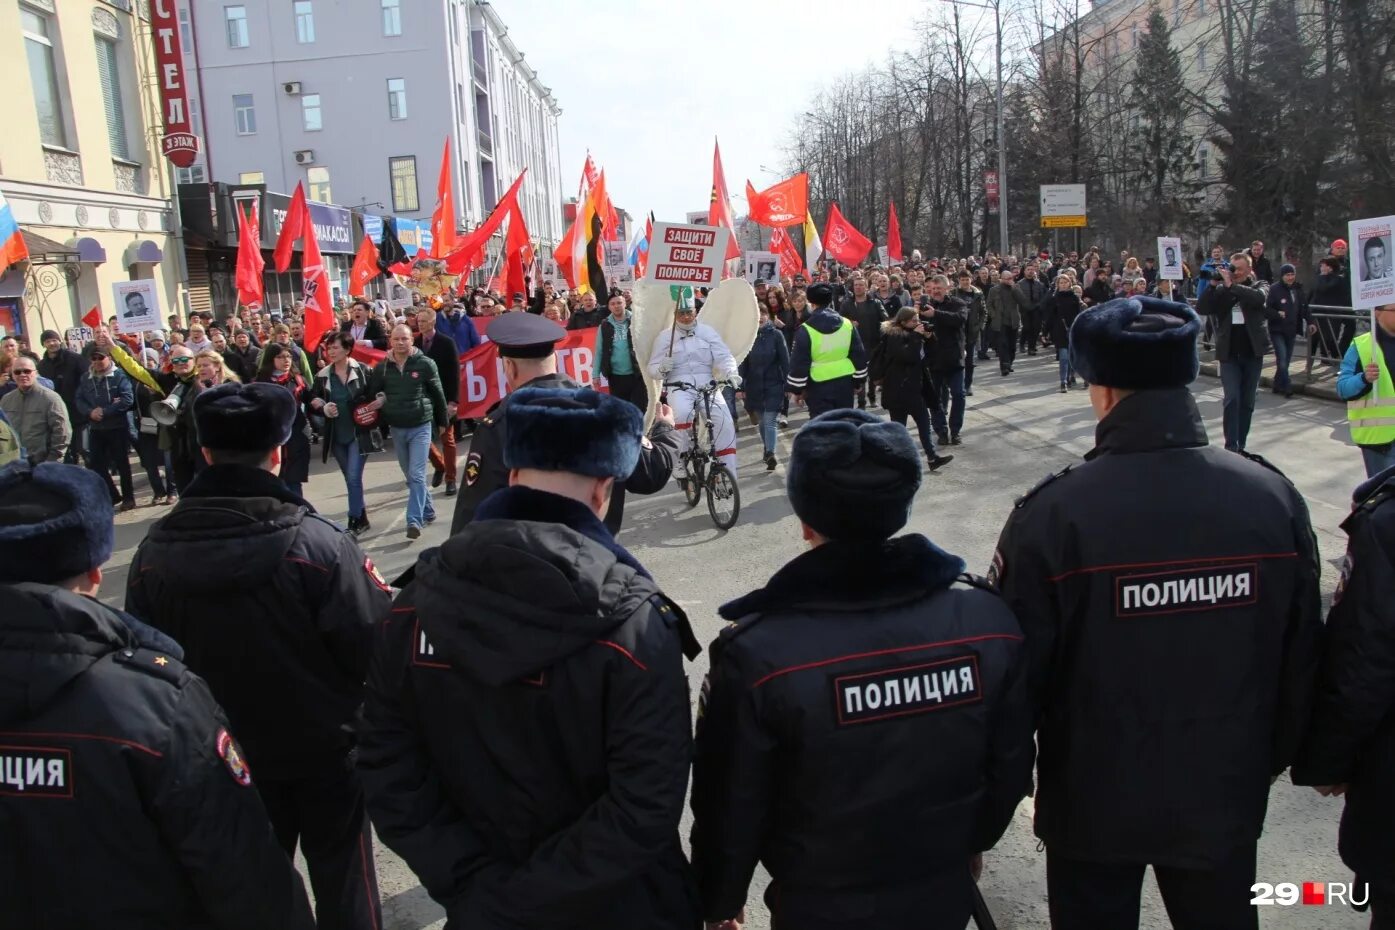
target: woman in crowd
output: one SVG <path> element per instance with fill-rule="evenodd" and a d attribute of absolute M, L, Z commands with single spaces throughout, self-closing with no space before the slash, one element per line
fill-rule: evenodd
<path fill-rule="evenodd" d="M 764 451 L 763 458 L 768 471 L 773 471 L 777 464 L 775 453 L 777 422 L 785 397 L 785 388 L 789 370 L 789 353 L 787 343 L 774 324 L 771 309 L 776 302 L 772 301 L 759 308 L 759 328 L 753 346 L 739 367 L 746 409 L 753 422 L 757 423 Z"/>
<path fill-rule="evenodd" d="M 297 359 L 289 347 L 273 341 L 262 353 L 255 380 L 280 385 L 291 393 L 296 402 L 297 413 L 289 441 L 281 447 L 282 455 L 279 477 L 296 496 L 303 496 L 303 486 L 309 479 L 310 445 L 304 404 L 308 388 L 307 383 L 297 370 Z"/>
<path fill-rule="evenodd" d="M 882 389 L 883 406 L 887 409 L 890 420 L 904 426 L 908 417 L 914 421 L 932 471 L 948 462 L 953 456 L 940 456 L 933 444 L 929 411 L 926 402 L 926 386 L 927 380 L 925 343 L 934 333 L 923 329 L 916 308 L 905 307 L 898 310 L 894 318 L 882 324 L 881 339 L 873 352 L 868 374 Z"/>
<path fill-rule="evenodd" d="M 168 455 L 160 448 L 160 429 L 153 416 L 152 405 L 162 398 L 143 383 L 135 381 L 134 385 L 138 416 L 138 430 L 136 448 L 139 461 L 148 478 L 153 494 L 152 507 L 167 503 L 174 484 L 170 475 Z M 142 354 L 143 364 L 159 382 L 163 382 L 159 354 L 148 348 Z"/>
<path fill-rule="evenodd" d="M 1136 257 L 1130 256 L 1126 261 L 1122 271 L 1122 276 L 1125 281 L 1130 283 L 1136 279 L 1144 278 L 1145 276 L 1138 259 Z"/>
<path fill-rule="evenodd" d="M 349 333 L 335 333 L 325 338 L 323 345 L 328 364 L 319 371 L 311 388 L 309 405 L 325 417 L 323 461 L 333 454 L 344 479 L 348 501 L 348 530 L 358 537 L 371 528 L 367 515 L 363 487 L 363 475 L 367 453 L 373 450 L 372 430 L 359 427 L 352 416 L 354 408 L 367 400 L 366 391 L 368 370 L 350 355 L 355 343 Z"/>
<path fill-rule="evenodd" d="M 197 432 L 192 413 L 194 398 L 204 389 L 226 381 L 241 380 L 227 371 L 223 357 L 211 349 L 197 356 L 185 345 L 179 344 L 172 348 L 170 354 L 170 373 L 159 381 L 167 400 L 177 404 L 173 423 L 159 427 L 159 446 L 168 456 L 170 483 L 168 501 L 174 504 L 196 474 L 206 466 L 198 441 Z"/>
<path fill-rule="evenodd" d="M 1069 352 L 1069 335 L 1072 324 L 1081 310 L 1081 301 L 1075 292 L 1071 277 L 1061 273 L 1056 279 L 1056 290 L 1044 301 L 1043 328 L 1049 335 L 1056 352 L 1059 366 L 1059 392 L 1064 393 L 1077 383 L 1071 367 Z"/>
<path fill-rule="evenodd" d="M 552 300 L 547 304 L 544 310 L 544 317 L 557 323 L 565 328 L 571 316 L 566 299 L 558 297 Z"/>

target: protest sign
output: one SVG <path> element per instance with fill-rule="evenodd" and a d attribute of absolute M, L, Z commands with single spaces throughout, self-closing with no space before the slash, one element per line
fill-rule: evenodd
<path fill-rule="evenodd" d="M 161 328 L 158 294 L 156 288 L 156 281 L 151 279 L 129 281 L 119 281 L 112 283 L 117 333 L 138 333 Z"/>
<path fill-rule="evenodd" d="M 662 222 L 654 224 L 654 234 L 646 279 L 658 282 L 715 288 L 720 283 L 730 231 L 723 227 L 706 226 Z"/>
<path fill-rule="evenodd" d="M 92 328 L 84 325 L 71 327 L 66 330 L 64 340 L 70 351 L 81 352 L 84 346 L 93 340 L 94 333 Z"/>
<path fill-rule="evenodd" d="M 775 252 L 750 250 L 744 253 L 744 276 L 749 283 L 754 284 L 760 281 L 770 284 L 778 283 L 779 256 Z"/>
<path fill-rule="evenodd" d="M 879 265 L 884 268 L 890 266 L 889 251 L 889 247 L 884 245 L 877 247 Z"/>
<path fill-rule="evenodd" d="M 1158 237 L 1157 241 L 1158 257 L 1158 277 L 1162 280 L 1172 280 L 1179 281 L 1183 279 L 1182 251 L 1180 237 Z"/>
<path fill-rule="evenodd" d="M 1395 226 L 1395 215 L 1349 222 L 1349 236 L 1351 264 L 1352 307 L 1358 310 L 1368 310 L 1395 303 L 1395 275 L 1391 271 L 1392 253 L 1395 249 L 1391 234 Z"/>

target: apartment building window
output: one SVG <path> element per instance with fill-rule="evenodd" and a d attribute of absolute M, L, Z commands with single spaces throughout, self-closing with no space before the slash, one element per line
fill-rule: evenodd
<path fill-rule="evenodd" d="M 320 95 L 316 94 L 302 95 L 302 107 L 304 127 L 305 131 L 320 131 L 322 127 L 322 121 Z"/>
<path fill-rule="evenodd" d="M 402 156 L 389 158 L 390 179 L 392 191 L 393 209 L 395 213 L 410 213 L 419 210 L 419 198 L 415 156 Z"/>
<path fill-rule="evenodd" d="M 127 136 L 120 70 L 120 61 L 117 41 L 103 36 L 95 36 L 95 45 L 99 76 L 103 97 L 111 156 L 130 162 L 131 156 Z"/>
<path fill-rule="evenodd" d="M 389 100 L 389 111 L 391 120 L 405 120 L 407 116 L 407 100 L 405 86 L 405 79 L 399 78 L 387 79 L 387 85 Z"/>
<path fill-rule="evenodd" d="M 1199 17 L 1207 15 L 1206 0 L 1197 0 L 1197 13 Z"/>
<path fill-rule="evenodd" d="M 224 8 L 228 44 L 229 48 L 244 48 L 249 46 L 249 37 L 246 10 L 245 6 L 228 6 Z"/>
<path fill-rule="evenodd" d="M 185 51 L 191 50 L 193 46 L 192 39 L 192 31 L 190 23 L 190 12 L 187 7 L 180 7 L 178 11 L 178 19 L 181 37 L 181 47 Z"/>
<path fill-rule="evenodd" d="M 297 0 L 294 4 L 294 11 L 297 41 L 300 44 L 312 44 L 315 40 L 314 32 L 313 5 L 311 0 Z"/>
<path fill-rule="evenodd" d="M 241 172 L 239 175 L 239 183 L 245 185 L 258 185 L 265 184 L 265 176 L 263 171 L 254 171 L 252 172 Z"/>
<path fill-rule="evenodd" d="M 1182 11 L 1181 0 L 1172 0 L 1173 27 L 1180 26 L 1182 21 Z"/>
<path fill-rule="evenodd" d="M 307 173 L 308 189 L 307 193 L 308 199 L 324 203 L 331 203 L 330 175 L 328 167 L 310 167 Z"/>
<path fill-rule="evenodd" d="M 187 168 L 176 168 L 177 178 L 178 183 L 183 184 L 206 183 L 206 174 L 205 167 L 199 164 L 195 164 Z"/>
<path fill-rule="evenodd" d="M 1132 47 L 1136 49 L 1140 46 L 1140 30 L 1138 24 L 1134 23 L 1131 27 L 1131 33 Z"/>
<path fill-rule="evenodd" d="M 1198 147 L 1198 177 L 1202 180 L 1209 180 L 1209 147 L 1204 143 Z"/>
<path fill-rule="evenodd" d="M 48 15 L 21 6 L 21 23 L 42 144 L 68 149 L 68 135 L 59 83 L 52 32 L 52 22 Z"/>
<path fill-rule="evenodd" d="M 1196 60 L 1198 70 L 1205 72 L 1208 66 L 1208 52 L 1207 43 L 1202 42 L 1197 45 L 1197 55 Z"/>
<path fill-rule="evenodd" d="M 249 135 L 257 133 L 253 95 L 233 95 L 233 103 L 236 133 L 240 135 Z"/>
<path fill-rule="evenodd" d="M 398 36 L 402 35 L 400 0 L 381 0 L 383 36 Z"/>

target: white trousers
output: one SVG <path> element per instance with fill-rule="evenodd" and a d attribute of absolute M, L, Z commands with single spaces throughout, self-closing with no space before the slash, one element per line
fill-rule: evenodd
<path fill-rule="evenodd" d="M 698 396 L 694 391 L 669 389 L 668 402 L 673 409 L 679 453 L 687 452 L 695 438 L 704 448 L 707 443 L 706 428 L 694 422 Z M 719 394 L 712 399 L 711 415 L 718 458 L 726 465 L 734 480 L 737 475 L 736 440 L 736 430 L 731 414 L 723 397 Z M 682 465 L 675 461 L 675 474 L 682 474 Z"/>

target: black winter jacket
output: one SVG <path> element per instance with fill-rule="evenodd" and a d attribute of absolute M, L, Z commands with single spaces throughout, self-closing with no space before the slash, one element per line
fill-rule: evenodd
<path fill-rule="evenodd" d="M 374 623 L 387 614 L 390 604 L 388 588 L 352 536 L 291 494 L 276 477 L 259 469 L 236 465 L 214 465 L 200 472 L 172 512 L 154 524 L 132 561 L 126 608 L 183 644 L 189 666 L 204 677 L 227 713 L 255 771 L 277 781 L 341 770 L 353 741 L 353 722 L 362 698 Z"/>
<path fill-rule="evenodd" d="M 1081 299 L 1072 290 L 1062 291 L 1058 290 L 1049 295 L 1042 303 L 1044 311 L 1042 323 L 1043 332 L 1049 335 L 1052 345 L 1057 349 L 1069 347 L 1071 325 L 1082 310 Z"/>
<path fill-rule="evenodd" d="M 739 366 L 746 409 L 754 412 L 779 410 L 783 401 L 790 363 L 788 346 L 781 332 L 771 324 L 760 327 L 750 350 Z"/>
<path fill-rule="evenodd" d="M 869 366 L 869 377 L 881 387 L 883 405 L 888 411 L 907 412 L 921 408 L 926 403 L 923 394 L 927 372 L 926 367 L 927 339 L 920 331 L 906 331 L 891 320 L 883 325 L 883 334 Z"/>
<path fill-rule="evenodd" d="M 423 350 L 424 354 L 434 362 L 441 385 L 446 404 L 459 402 L 460 372 L 459 350 L 453 338 L 438 329 L 433 336 L 429 350 Z M 414 347 L 422 349 L 422 337 L 418 333 L 414 338 Z"/>
<path fill-rule="evenodd" d="M 951 295 L 937 305 L 930 300 L 920 311 L 922 320 L 934 334 L 934 338 L 926 343 L 926 368 L 931 371 L 951 371 L 964 367 L 965 335 L 969 311 L 966 303 Z M 934 308 L 934 316 L 927 315 L 926 308 Z"/>
<path fill-rule="evenodd" d="M 1216 282 L 1207 287 L 1197 302 L 1197 313 L 1216 318 L 1215 337 L 1215 356 L 1218 361 L 1230 361 L 1235 355 L 1232 346 L 1232 310 L 1237 308 L 1242 312 L 1245 332 L 1249 339 L 1255 357 L 1262 357 L 1269 347 L 1266 304 L 1267 292 L 1252 276 L 1247 282 L 1234 282 L 1228 287 Z"/>
<path fill-rule="evenodd" d="M 1295 336 L 1305 329 L 1309 316 L 1308 304 L 1309 300 L 1301 284 L 1296 281 L 1291 288 L 1281 281 L 1269 289 L 1266 301 L 1266 309 L 1271 333 L 1287 336 Z M 1284 314 L 1283 318 L 1278 317 L 1280 312 Z"/>
<path fill-rule="evenodd" d="M 46 352 L 41 356 L 37 366 L 39 375 L 53 381 L 53 388 L 60 396 L 71 413 L 74 408 L 74 403 L 78 387 L 82 379 L 89 369 L 82 356 L 64 347 L 60 347 L 56 355 L 50 356 Z"/>
<path fill-rule="evenodd" d="M 95 601 L 47 584 L 0 585 L 0 849 L 0 871 L 5 889 L 0 927 L 109 928 L 116 930 L 182 930 L 315 927 L 302 881 L 276 840 L 248 769 L 240 762 L 226 720 L 205 683 L 189 671 L 175 654 L 141 645 L 122 614 Z"/>
<path fill-rule="evenodd" d="M 1018 501 L 1002 533 L 991 570 L 1027 636 L 1039 709 L 1036 833 L 1057 854 L 1088 861 L 1210 868 L 1261 834 L 1272 777 L 1289 766 L 1304 730 L 1312 695 L 1320 621 L 1318 555 L 1304 500 L 1289 481 L 1259 459 L 1209 446 L 1198 409 L 1188 389 L 1139 391 L 1123 399 L 1097 426 L 1096 445 L 1084 462 L 1049 478 Z"/>
<path fill-rule="evenodd" d="M 853 321 L 864 346 L 869 353 L 874 349 L 880 337 L 880 327 L 888 318 L 887 311 L 881 301 L 869 292 L 860 303 L 850 294 L 839 302 L 837 311 L 840 315 Z"/>
<path fill-rule="evenodd" d="M 381 320 L 371 315 L 367 320 L 364 331 L 361 338 L 372 343 L 373 348 L 380 350 L 387 350 L 389 342 L 389 333 Z M 343 322 L 340 326 L 340 332 L 352 334 L 354 329 L 353 320 Z"/>
<path fill-rule="evenodd" d="M 730 918 L 742 906 L 758 859 L 781 886 L 849 892 L 903 883 L 937 871 L 964 870 L 968 857 L 997 843 L 1031 784 L 1032 728 L 1022 633 L 1007 607 L 981 578 L 969 589 L 954 588 L 964 563 L 917 534 L 875 544 L 830 542 L 798 557 L 777 572 L 764 587 L 721 607 L 720 615 L 733 622 L 710 647 L 711 667 L 700 705 L 694 772 L 692 849 L 707 920 Z"/>
<path fill-rule="evenodd" d="M 502 928 L 690 930 L 698 925 L 697 897 L 677 833 L 691 757 L 689 695 L 682 665 L 686 639 L 692 656 L 698 652 L 685 618 L 587 508 L 571 500 L 522 486 L 496 492 L 480 508 L 473 523 L 418 560 L 414 582 L 402 592 L 380 631 L 368 691 L 359 763 L 376 832 L 414 871 L 430 895 L 447 909 L 450 925 L 475 930 Z"/>
<path fill-rule="evenodd" d="M 1350 540 L 1340 583 L 1328 618 L 1326 647 L 1313 717 L 1305 745 L 1291 772 L 1296 785 L 1349 785 L 1338 839 L 1341 858 L 1362 880 L 1379 884 L 1387 891 L 1395 886 L 1395 835 L 1389 827 L 1395 820 L 1395 473 L 1394 469 L 1378 474 L 1355 490 L 1355 508 L 1342 525 Z"/>

